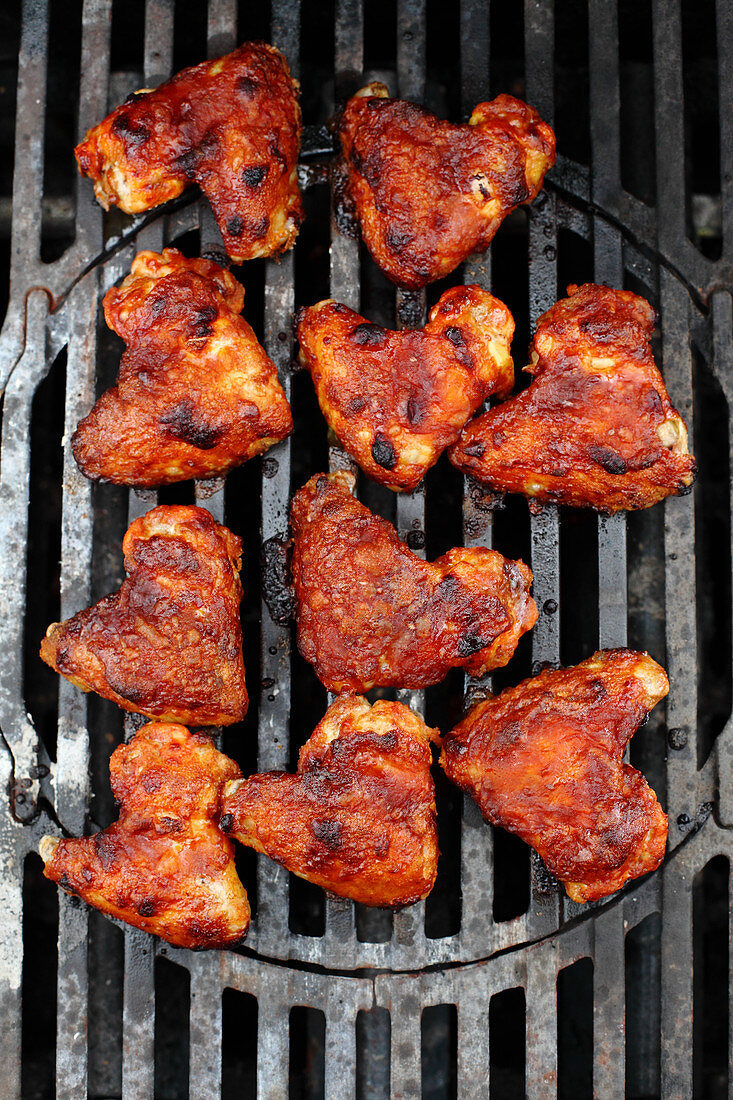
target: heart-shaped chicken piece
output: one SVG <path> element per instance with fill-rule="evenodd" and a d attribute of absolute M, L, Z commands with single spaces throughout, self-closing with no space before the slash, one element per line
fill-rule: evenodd
<path fill-rule="evenodd" d="M 389 907 L 405 906 L 427 896 L 435 882 L 438 853 L 434 787 L 431 772 L 430 740 L 438 733 L 404 705 L 380 700 L 371 707 L 364 697 L 344 696 L 335 701 L 299 753 L 297 775 L 274 771 L 226 784 L 221 826 L 242 843 L 283 864 L 293 873 L 335 893 L 369 905 Z"/>
<path fill-rule="evenodd" d="M 608 896 L 630 880 L 655 869 L 664 857 L 668 819 L 642 774 L 622 761 L 624 749 L 650 709 L 668 694 L 669 684 L 663 669 L 648 654 L 624 650 L 601 651 L 574 668 L 544 672 L 478 704 L 444 739 L 441 763 L 450 779 L 475 799 L 486 819 L 515 833 L 538 851 L 549 870 L 562 881 L 571 900 L 583 902 Z"/>
<path fill-rule="evenodd" d="M 532 573 L 525 564 L 508 560 L 489 548 L 454 548 L 431 564 L 420 559 L 399 539 L 394 527 L 353 498 L 354 477 L 346 472 L 314 476 L 295 496 L 290 513 L 294 540 L 292 563 L 299 648 L 329 691 L 363 692 L 375 686 L 421 687 L 441 681 L 452 667 L 462 667 L 477 676 L 508 663 L 521 636 L 536 623 L 537 609 L 530 595 Z"/>
<path fill-rule="evenodd" d="M 41 658 L 84 691 L 92 690 L 131 711 L 152 717 L 199 726 L 232 724 L 242 719 L 247 707 L 239 607 L 242 591 L 238 573 L 241 565 L 241 540 L 203 509 L 190 506 L 160 506 L 131 523 L 123 541 L 127 577 L 118 591 L 63 623 L 51 625 L 41 647 Z"/>
<path fill-rule="evenodd" d="M 240 776 L 238 765 L 216 750 L 208 737 L 180 726 L 150 723 L 137 732 L 128 744 L 118 746 L 110 760 L 111 787 L 119 806 L 119 819 L 102 832 L 84 838 L 60 840 L 46 835 L 40 845 L 46 876 L 102 912 L 182 947 L 223 947 L 240 941 L 249 930 L 250 912 L 247 895 L 235 871 L 233 844 L 217 827 L 224 785 Z"/>
<path fill-rule="evenodd" d="M 165 249 L 161 255 L 145 251 L 136 256 L 129 277 L 104 295 L 105 320 L 129 345 L 122 357 L 117 385 L 105 392 L 75 430 L 71 443 L 75 459 L 87 477 L 147 488 L 193 478 L 217 477 L 269 448 L 292 432 L 292 415 L 274 366 L 241 314 L 245 290 L 228 271 L 205 259 L 186 259 L 177 249 Z"/>
<path fill-rule="evenodd" d="M 555 162 L 555 134 L 532 107 L 506 94 L 476 106 L 467 125 L 455 125 L 439 119 L 414 103 L 389 98 L 385 85 L 372 82 L 347 102 L 340 124 L 340 138 L 348 170 L 348 186 L 365 242 L 377 263 L 397 285 L 419 288 L 451 272 L 471 254 L 487 249 L 503 220 L 517 205 L 531 200 L 539 193 L 546 172 Z"/>
<path fill-rule="evenodd" d="M 506 397 L 513 385 L 513 363 L 509 352 L 515 323 L 506 306 L 476 285 L 448 289 L 431 311 L 425 328 L 395 332 L 370 323 L 344 305 L 328 300 L 300 311 L 297 330 L 302 359 L 312 375 L 321 410 L 343 446 L 369 476 L 394 490 L 412 491 L 447 446 L 455 442 L 468 419 L 491 393 Z"/>
<path fill-rule="evenodd" d="M 149 210 L 180 195 L 191 183 L 197 183 L 212 205 L 228 256 L 237 263 L 282 252 L 293 245 L 303 213 L 297 183 L 297 163 L 302 125 L 297 82 L 291 79 L 287 62 L 280 52 L 264 42 L 247 42 L 226 56 L 187 68 L 154 90 L 143 90 L 132 95 L 86 135 L 75 151 L 80 171 L 93 180 L 96 198 L 106 210 L 115 205 L 128 214 Z"/>
<path fill-rule="evenodd" d="M 654 359 L 650 341 L 656 317 L 648 301 L 630 292 L 588 284 L 568 287 L 569 297 L 558 302 L 539 319 L 528 371 L 535 376 L 526 390 L 483 414 L 468 425 L 448 456 L 462 470 L 498 490 L 518 492 L 540 501 L 577 506 L 588 506 L 607 512 L 647 507 L 672 494 L 689 492 L 695 475 L 695 463 L 688 450 L 686 424 L 674 409 Z"/>

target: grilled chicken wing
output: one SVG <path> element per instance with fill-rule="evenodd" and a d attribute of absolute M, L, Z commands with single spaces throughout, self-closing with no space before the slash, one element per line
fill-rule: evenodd
<path fill-rule="evenodd" d="M 686 426 L 672 405 L 653 357 L 650 341 L 656 317 L 649 303 L 631 292 L 590 284 L 568 287 L 569 297 L 560 301 L 539 319 L 529 370 L 535 377 L 525 391 L 481 415 L 468 425 L 448 456 L 458 468 L 499 490 L 519 492 L 544 502 L 593 507 L 607 512 L 648 507 L 672 493 L 687 493 L 695 477 L 695 463 L 688 451 Z"/>
<path fill-rule="evenodd" d="M 248 42 L 227 56 L 188 68 L 154 90 L 135 93 L 90 131 L 75 151 L 81 173 L 93 179 L 96 198 L 105 209 L 115 206 L 130 214 L 148 210 L 180 195 L 191 182 L 198 183 L 212 205 L 228 255 L 237 262 L 276 254 L 292 247 L 303 215 L 296 174 L 301 132 L 301 114 L 297 98 L 299 84 L 291 78 L 286 60 L 275 48 L 261 42 Z"/>
<path fill-rule="evenodd" d="M 133 522 L 122 541 L 127 577 L 118 591 L 63 623 L 51 625 L 40 649 L 43 660 L 84 691 L 92 690 L 130 711 L 161 719 L 195 725 L 227 725 L 241 720 L 247 708 L 239 608 L 242 592 L 238 574 L 241 566 L 241 540 L 215 521 L 207 510 L 189 506 L 159 506 Z"/>
<path fill-rule="evenodd" d="M 302 357 L 312 376 L 321 409 L 340 442 L 370 476 L 395 491 L 414 489 L 445 448 L 457 439 L 461 429 L 486 397 L 495 392 L 506 397 L 513 384 L 513 367 L 510 350 L 514 321 L 506 306 L 476 285 L 449 289 L 432 310 L 425 329 L 391 332 L 369 322 L 345 306 L 329 300 L 301 311 L 297 325 Z"/>
<path fill-rule="evenodd" d="M 583 902 L 608 896 L 629 880 L 656 869 L 664 856 L 668 820 L 642 774 L 622 761 L 624 748 L 651 708 L 668 693 L 669 685 L 663 669 L 645 653 L 622 650 L 601 651 L 574 668 L 545 672 L 478 704 L 457 727 L 445 737 L 441 762 L 449 778 L 476 800 L 486 820 L 512 831 L 537 850 L 550 870 L 562 881 L 571 900 Z"/>
<path fill-rule="evenodd" d="M 183 726 L 152 723 L 142 728 L 128 744 L 117 747 L 110 760 L 112 792 L 120 804 L 118 821 L 100 833 L 78 839 L 60 840 L 46 835 L 39 845 L 47 877 L 103 912 L 182 947 L 221 947 L 236 943 L 246 935 L 251 920 L 247 896 L 235 870 L 233 844 L 217 827 L 224 784 L 241 775 L 235 763 L 217 751 L 207 736 L 190 732 Z"/>
<path fill-rule="evenodd" d="M 75 431 L 70 444 L 77 462 L 86 476 L 134 486 L 157 486 L 191 478 L 219 476 L 270 447 L 292 431 L 292 416 L 275 367 L 240 314 L 245 291 L 229 272 L 204 259 L 187 260 L 176 249 L 166 249 L 161 255 L 150 252 L 139 253 L 121 287 L 109 289 L 104 300 L 106 321 L 129 345 L 122 358 L 118 384 L 103 394 Z"/>
<path fill-rule="evenodd" d="M 400 541 L 392 524 L 373 514 L 352 496 L 353 476 L 342 472 L 315 476 L 294 496 L 291 513 L 294 542 L 292 562 L 299 648 L 329 691 L 363 692 L 374 686 L 419 687 L 439 682 L 452 667 L 463 667 L 475 676 L 508 663 L 521 635 L 534 625 L 538 612 L 529 592 L 532 575 L 526 564 L 507 560 L 493 550 L 455 548 L 431 564 L 421 560 Z"/>
<path fill-rule="evenodd" d="M 555 138 L 552 130 L 530 106 L 505 94 L 475 107 L 468 125 L 456 125 L 440 120 L 416 104 L 389 98 L 385 85 L 375 82 L 360 90 L 346 105 L 340 124 L 340 138 L 348 169 L 348 183 L 366 244 L 378 264 L 396 284 L 415 289 L 448 274 L 473 252 L 486 250 L 504 218 L 519 204 L 533 199 L 541 188 L 544 176 L 555 160 Z"/>
<path fill-rule="evenodd" d="M 297 775 L 274 771 L 227 783 L 221 825 L 240 842 L 282 863 L 293 873 L 335 893 L 369 905 L 395 907 L 411 904 L 427 895 L 435 882 L 438 854 L 434 791 L 429 741 L 437 732 L 426 727 L 421 718 L 400 703 L 380 701 L 371 706 L 364 697 L 344 696 L 336 700 L 300 751 Z"/>

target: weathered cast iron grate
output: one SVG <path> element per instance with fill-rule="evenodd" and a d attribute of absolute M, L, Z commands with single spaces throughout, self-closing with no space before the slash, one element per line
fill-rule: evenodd
<path fill-rule="evenodd" d="M 0 486 L 0 762 L 6 795 L 0 807 L 0 946 L 2 1095 L 61 1098 L 262 1096 L 527 1097 L 724 1096 L 728 1090 L 729 862 L 732 850 L 730 414 L 733 397 L 733 10 L 722 0 L 525 0 L 524 5 L 464 0 L 451 7 L 432 0 L 273 0 L 260 4 L 28 0 L 6 13 L 0 124 L 9 123 L 17 69 L 12 189 L 1 173 L 11 288 L 0 344 L 0 388 L 4 391 Z M 385 324 L 416 324 L 447 283 L 419 295 L 393 291 L 328 200 L 337 176 L 326 122 L 338 100 L 372 77 L 454 119 L 503 89 L 525 96 L 558 131 L 560 158 L 539 200 L 504 225 L 488 254 L 469 260 L 457 277 L 492 288 L 518 318 L 515 360 L 520 367 L 535 319 L 573 282 L 594 279 L 644 293 L 661 312 L 659 355 L 671 397 L 687 419 L 701 472 L 694 494 L 638 515 L 599 518 L 508 500 L 504 509 L 442 462 L 415 495 L 396 498 L 360 479 L 359 493 L 431 557 L 460 542 L 490 545 L 531 562 L 541 620 L 495 687 L 519 680 L 537 663 L 581 660 L 599 644 L 646 647 L 669 668 L 672 693 L 632 745 L 631 757 L 647 774 L 670 815 L 670 852 L 661 871 L 602 906 L 573 906 L 520 844 L 482 824 L 475 808 L 437 776 L 442 854 L 437 887 L 427 902 L 390 917 L 325 896 L 268 861 L 243 853 L 241 870 L 256 913 L 245 950 L 188 954 L 106 921 L 42 881 L 34 852 L 42 832 L 103 827 L 113 815 L 107 783 L 107 758 L 124 731 L 119 713 L 40 669 L 35 650 L 47 622 L 73 613 L 120 582 L 120 539 L 130 517 L 151 508 L 157 496 L 89 485 L 62 443 L 114 374 L 120 348 L 100 319 L 101 295 L 127 272 L 135 251 L 176 242 L 191 255 L 221 247 L 207 204 L 191 196 L 138 220 L 103 212 L 72 172 L 73 141 L 128 92 L 255 36 L 283 49 L 302 85 L 306 128 L 301 172 L 308 216 L 296 249 L 281 261 L 245 265 L 246 312 L 280 371 L 297 419 L 294 437 L 220 484 L 164 490 L 161 500 L 199 501 L 245 538 L 245 654 L 253 706 L 244 724 L 224 734 L 224 747 L 247 770 L 286 767 L 325 710 L 326 696 L 295 651 L 291 629 L 277 625 L 260 599 L 260 543 L 287 537 L 288 496 L 314 471 L 346 460 L 329 442 L 307 378 L 292 371 L 291 311 L 329 294 Z M 443 686 L 403 697 L 445 730 L 458 718 L 468 686 L 454 675 Z"/>

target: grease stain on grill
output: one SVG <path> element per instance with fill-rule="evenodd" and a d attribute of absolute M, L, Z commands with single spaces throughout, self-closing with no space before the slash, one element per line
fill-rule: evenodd
<path fill-rule="evenodd" d="M 284 626 L 288 624 L 295 614 L 295 594 L 292 586 L 289 565 L 289 541 L 282 537 L 276 535 L 263 543 L 261 555 L 262 579 L 262 595 L 272 620 L 279 625 Z M 278 650 L 274 647 L 270 647 L 270 653 L 274 656 Z"/>
<path fill-rule="evenodd" d="M 688 730 L 684 727 L 674 727 L 668 730 L 667 736 L 669 747 L 674 750 L 679 751 L 685 748 L 688 742 Z"/>

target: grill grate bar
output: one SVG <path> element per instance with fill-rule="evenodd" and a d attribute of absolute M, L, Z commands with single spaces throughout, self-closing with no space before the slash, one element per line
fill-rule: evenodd
<path fill-rule="evenodd" d="M 221 1087 L 222 997 L 220 969 L 218 953 L 192 955 L 187 965 L 191 976 L 190 997 L 190 1044 L 189 1067 L 189 1096 L 198 1100 L 219 1100 Z"/>
<path fill-rule="evenodd" d="M 122 1094 L 123 1100 L 154 1094 L 155 981 L 154 963 L 157 948 L 154 937 L 126 928 L 124 935 Z M 172 5 L 166 0 L 146 0 L 144 46 L 144 82 L 156 84 L 168 78 L 172 61 L 174 27 Z M 159 253 L 163 246 L 164 219 L 158 218 L 138 233 L 134 248 L 135 253 L 148 249 Z M 158 493 L 151 490 L 130 490 L 128 498 L 128 525 L 158 504 Z M 127 741 L 146 720 L 129 714 L 124 720 L 124 736 Z"/>
<path fill-rule="evenodd" d="M 559 663 L 559 509 L 551 505 L 543 507 L 536 515 L 530 508 L 531 565 L 533 570 L 533 594 L 538 607 L 539 618 L 532 635 L 533 667 Z M 541 314 L 553 304 L 557 296 L 557 235 L 554 200 L 545 191 L 541 201 L 529 210 L 529 320 L 533 331 Z M 551 6 L 525 1 L 525 56 L 526 94 L 529 102 L 552 124 L 554 117 L 554 14 Z M 530 904 L 527 919 L 530 937 L 539 937 L 555 929 L 559 920 L 560 905 L 557 887 L 547 887 L 547 873 L 539 857 L 532 851 L 531 858 Z"/>
<path fill-rule="evenodd" d="M 689 732 L 687 746 L 671 754 L 667 764 L 667 809 L 670 819 L 669 846 L 674 849 L 687 831 L 680 828 L 682 812 L 693 822 L 696 808 L 697 675 L 695 546 L 694 527 L 690 520 L 691 499 L 676 498 L 664 501 L 664 534 L 667 667 L 671 688 L 666 711 L 668 728 L 680 728 Z M 661 951 L 661 1071 L 663 1095 L 692 1095 L 692 1029 L 681 1022 L 692 1020 L 692 875 L 683 861 L 668 860 L 663 872 L 663 913 Z M 681 10 L 678 0 L 665 4 L 654 3 L 655 105 L 657 181 L 657 231 L 660 250 L 673 249 L 675 237 L 692 251 L 684 237 L 684 159 L 679 152 L 684 148 L 683 121 Z M 660 272 L 660 299 L 664 377 L 676 406 L 687 422 L 694 453 L 691 362 L 688 334 L 689 300 L 682 287 L 664 267 Z"/>
<path fill-rule="evenodd" d="M 417 1100 L 421 1095 L 421 1008 L 425 1002 L 416 996 L 416 991 L 409 986 L 417 986 L 419 982 L 413 981 L 408 985 L 407 990 L 399 986 L 391 993 L 387 1005 L 392 1022 L 392 1035 L 390 1069 L 390 1083 L 391 1095 L 406 1100 Z M 399 1027 L 399 1042 L 396 1032 Z"/>
<path fill-rule="evenodd" d="M 336 188 L 340 186 L 340 169 L 334 166 L 331 173 L 331 235 L 330 258 L 330 296 L 359 312 L 361 284 L 359 265 L 359 240 L 339 232 L 338 199 Z M 346 0 L 340 0 L 336 7 L 335 46 L 335 93 L 339 100 L 352 94 L 363 81 L 360 80 L 363 63 L 363 33 L 364 17 L 362 4 Z M 324 941 L 336 953 L 353 960 L 356 956 L 356 912 L 353 903 L 327 893 L 325 904 L 325 930 Z M 357 466 L 329 430 L 329 467 L 330 471 L 347 470 L 357 475 Z M 329 693 L 329 704 L 333 699 Z"/>
<path fill-rule="evenodd" d="M 474 800 L 464 794 L 462 802 L 461 839 L 461 876 L 462 892 L 460 942 L 462 951 L 473 951 L 478 955 L 488 954 L 501 927 L 493 925 L 492 914 L 494 871 L 494 829 L 485 822 Z M 463 110 L 469 116 L 475 104 L 489 98 L 489 13 L 479 0 L 461 0 L 461 25 L 477 34 L 476 40 L 469 33 L 462 37 L 461 74 L 461 91 Z M 493 543 L 492 495 L 471 478 L 463 477 L 463 539 L 465 547 L 484 546 L 490 549 Z M 491 292 L 491 254 L 489 250 L 470 257 L 464 266 L 464 283 L 477 285 Z M 466 702 L 469 706 L 475 697 L 491 688 L 491 675 L 479 680 L 465 676 Z M 485 43 L 485 51 L 470 46 L 472 42 Z"/>
<path fill-rule="evenodd" d="M 154 956 L 154 942 L 151 936 L 138 930 L 127 928 L 125 932 L 125 961 L 123 995 L 122 1100 L 133 1100 L 154 1094 L 154 1041 L 155 1019 Z"/>
<path fill-rule="evenodd" d="M 616 7 L 597 0 L 590 0 L 589 11 L 590 26 L 589 52 L 591 141 L 593 164 L 592 187 L 593 200 L 600 206 L 610 207 L 619 191 L 620 151 L 619 68 L 618 45 L 618 15 Z M 597 517 L 599 604 L 598 644 L 603 648 L 625 646 L 627 640 L 626 519 L 624 512 L 608 517 Z M 597 215 L 593 223 L 594 268 L 596 281 L 623 288 L 622 244 L 620 234 Z"/>
<path fill-rule="evenodd" d="M 44 149 L 43 145 L 47 90 L 48 27 L 48 0 L 24 0 L 21 42 L 18 75 L 14 194 L 23 194 L 25 201 L 14 209 L 11 247 L 12 253 L 11 264 L 14 269 L 23 262 L 30 252 L 36 264 L 40 256 L 41 221 L 35 217 L 35 211 L 42 207 Z"/>
<path fill-rule="evenodd" d="M 556 976 L 558 968 L 558 946 L 556 941 L 549 941 L 542 945 L 540 950 L 528 952 L 526 963 L 526 984 L 525 988 L 526 1006 L 526 1100 L 542 1100 L 549 1095 L 554 1095 L 557 1087 L 557 1073 Z"/>
<path fill-rule="evenodd" d="M 425 0 L 398 0 L 397 13 L 397 74 L 398 94 L 401 98 L 423 102 L 425 94 L 425 19 Z M 425 480 L 412 493 L 397 493 L 395 505 L 395 520 L 398 534 L 420 558 L 425 558 Z M 403 956 L 418 947 L 422 955 L 425 949 L 425 902 L 423 901 L 395 913 L 393 920 L 393 937 L 396 950 L 402 949 Z M 425 326 L 426 318 L 426 291 L 409 292 L 398 289 L 396 293 L 397 329 Z M 425 690 L 397 689 L 397 699 L 425 718 Z"/>
<path fill-rule="evenodd" d="M 285 769 L 287 760 L 291 701 L 291 644 L 289 628 L 275 624 L 263 600 L 261 606 L 261 676 L 273 683 L 269 692 L 260 695 L 258 747 L 258 771 Z M 269 259 L 265 265 L 265 292 L 264 347 L 276 366 L 286 397 L 290 400 L 292 391 L 289 365 L 292 352 L 291 316 L 294 306 L 294 259 L 291 251 L 278 263 Z M 254 945 L 267 954 L 280 955 L 283 943 L 292 942 L 288 925 L 288 876 L 286 870 L 259 855 L 257 865 L 258 910 L 251 935 Z M 287 439 L 268 451 L 268 471 L 274 471 L 274 476 L 262 478 L 262 540 L 277 539 L 284 545 L 288 535 L 288 512 L 291 484 L 291 440 Z M 276 0 L 272 6 L 271 42 L 288 57 L 292 75 L 297 78 L 299 69 L 300 16 L 284 0 Z"/>
<path fill-rule="evenodd" d="M 257 1041 L 257 1100 L 277 1100 L 288 1095 L 289 1087 L 289 1012 L 285 1000 L 277 989 L 270 994 L 267 990 L 260 991 L 258 998 Z"/>
<path fill-rule="evenodd" d="M 695 821 L 697 806 L 697 678 L 695 542 L 690 498 L 669 498 L 664 504 L 665 523 L 667 655 L 666 665 L 671 687 L 667 702 L 667 728 L 681 729 L 688 733 L 687 744 L 669 755 L 667 766 L 667 811 L 670 817 L 669 843 L 671 848 L 681 841 Z M 689 427 L 691 448 L 694 454 L 691 360 L 688 332 L 688 299 L 683 287 L 670 275 L 662 269 L 661 282 L 662 345 L 665 380 L 679 410 Z"/>
<path fill-rule="evenodd" d="M 173 39 L 175 4 L 174 0 L 146 0 L 145 9 L 144 42 L 144 75 L 146 87 L 156 87 L 170 76 L 172 70 L 173 52 Z"/>
<path fill-rule="evenodd" d="M 324 1090 L 325 1100 L 340 1100 L 349 1093 L 356 1079 L 357 1052 L 356 1048 L 355 1009 L 351 999 L 345 1000 L 337 990 L 333 990 L 328 997 L 326 1019 Z"/>
<path fill-rule="evenodd" d="M 623 911 L 621 907 L 615 907 L 605 913 L 599 914 L 594 925 L 593 1031 L 594 1035 L 594 1094 L 601 1100 L 614 1100 L 624 1094 L 625 1068 L 625 1005 L 623 977 L 624 973 L 624 946 Z"/>
<path fill-rule="evenodd" d="M 236 0 L 209 0 L 207 16 L 207 37 L 208 55 L 210 59 L 232 51 L 237 46 L 237 5 Z"/>
<path fill-rule="evenodd" d="M 87 1029 L 79 1027 L 79 1020 L 88 1017 L 87 986 L 82 977 L 87 971 L 88 908 L 60 892 L 58 935 L 56 1077 L 57 1100 L 76 1097 L 87 1091 Z M 64 620 L 91 603 L 90 579 L 93 518 L 91 483 L 81 474 L 68 447 L 64 449 L 64 482 L 62 522 L 60 619 Z M 59 682 L 59 710 L 55 777 L 56 813 L 67 828 L 77 835 L 84 831 L 89 793 L 87 706 L 86 697 L 64 679 Z M 64 434 L 67 440 L 93 401 L 96 354 L 96 327 L 98 272 L 76 288 L 68 304 L 70 336 L 67 357 L 66 402 Z"/>
<path fill-rule="evenodd" d="M 620 190 L 620 117 L 618 13 L 615 6 L 589 0 L 589 60 L 592 175 L 591 193 L 598 206 L 608 206 Z M 593 948 L 594 970 L 593 993 L 594 1060 L 593 1073 L 594 1088 L 601 1097 L 612 1097 L 624 1091 L 625 1068 L 624 989 L 620 976 L 624 973 L 623 907 L 617 906 L 597 918 Z M 627 642 L 627 524 L 625 512 L 606 517 L 600 516 L 596 520 L 598 553 L 598 645 L 602 648 L 624 647 Z M 624 284 L 623 257 L 621 235 L 597 215 L 593 220 L 593 255 L 595 280 L 620 289 Z M 589 908 L 570 903 L 564 907 L 568 917 Z"/>

